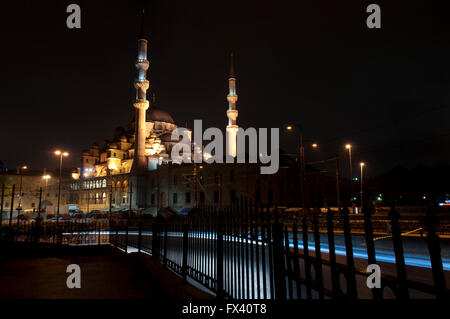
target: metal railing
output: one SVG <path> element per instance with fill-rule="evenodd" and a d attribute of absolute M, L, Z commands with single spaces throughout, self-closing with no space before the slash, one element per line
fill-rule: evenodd
<path fill-rule="evenodd" d="M 25 221 L 17 220 L 10 225 L 6 224 L 0 225 L 0 240 L 19 242 L 27 242 L 48 244 L 77 246 L 84 245 L 94 245 L 109 244 L 110 240 L 109 229 L 109 225 L 108 221 L 88 221 L 80 219 L 81 220 L 64 221 L 57 224 L 53 221 Z"/>
<path fill-rule="evenodd" d="M 404 299 L 411 298 L 444 298 L 450 295 L 446 288 L 439 236 L 436 230 L 439 224 L 436 216 L 429 210 L 421 225 L 426 236 L 417 239 L 424 250 L 415 257 L 408 253 L 405 260 L 404 242 L 399 215 L 393 207 L 389 214 L 390 232 L 386 239 L 375 241 L 371 210 L 364 207 L 362 222 L 354 235 L 348 209 L 344 208 L 341 215 L 329 211 L 323 215 L 318 209 L 310 210 L 295 221 L 282 221 L 276 208 L 264 207 L 243 200 L 229 207 L 219 210 L 211 206 L 199 206 L 186 217 L 173 221 L 148 224 L 135 220 L 112 224 L 110 243 L 126 251 L 134 250 L 149 253 L 160 260 L 163 265 L 173 270 L 185 279 L 193 279 L 216 294 L 218 298 L 255 299 L 323 299 L 327 298 L 346 299 L 368 298 L 381 299 L 387 297 Z M 367 264 L 379 264 L 393 271 L 381 273 L 381 288 L 368 289 L 365 285 L 369 274 L 366 270 Z M 415 273 L 431 274 L 427 280 L 408 279 L 408 270 L 413 268 Z M 391 248 L 387 252 L 374 245 L 388 240 Z M 421 263 L 420 268 L 414 264 L 414 258 Z M 448 269 L 449 263 L 446 259 L 445 264 Z"/>
<path fill-rule="evenodd" d="M 149 221 L 142 218 L 108 222 L 82 220 L 62 222 L 57 225 L 53 222 L 17 222 L 10 225 L 4 223 L 0 230 L 0 238 L 4 240 L 72 245 L 89 245 L 110 244 L 127 252 L 139 252 L 148 253 L 186 280 L 191 279 L 211 290 L 218 298 L 233 299 L 346 299 L 369 298 L 379 299 L 391 297 L 400 299 L 417 298 L 446 298 L 450 295 L 445 282 L 445 272 L 450 269 L 449 248 L 445 241 L 444 258 L 441 253 L 442 234 L 439 230 L 445 229 L 439 222 L 439 216 L 429 209 L 425 218 L 414 223 L 414 227 L 421 227 L 424 237 L 406 238 L 404 232 L 410 232 L 412 227 L 401 219 L 397 211 L 393 207 L 382 225 L 380 218 L 372 216 L 370 208 L 364 207 L 362 218 L 351 216 L 345 206 L 341 213 L 333 212 L 321 213 L 319 209 L 308 209 L 305 213 L 293 220 L 282 219 L 282 215 L 276 207 L 256 205 L 246 200 L 241 200 L 228 207 L 220 209 L 212 206 L 202 205 L 192 210 L 188 216 L 167 220 L 158 219 Z M 369 274 L 366 270 L 368 263 L 381 265 L 381 288 L 368 289 L 365 285 Z M 375 234 L 377 228 L 385 230 L 385 234 Z"/>

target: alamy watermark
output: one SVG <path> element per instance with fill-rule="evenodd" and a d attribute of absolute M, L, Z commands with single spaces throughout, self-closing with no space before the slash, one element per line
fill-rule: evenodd
<path fill-rule="evenodd" d="M 234 131 L 227 131 L 225 139 L 221 130 L 213 127 L 206 129 L 203 133 L 202 120 L 194 120 L 193 141 L 190 130 L 181 127 L 174 130 L 171 137 L 172 141 L 178 141 L 172 149 L 171 154 L 173 163 L 200 163 L 205 162 L 209 164 L 214 163 L 246 163 L 248 158 L 248 163 L 255 163 L 259 162 L 268 165 L 260 167 L 260 174 L 275 174 L 279 168 L 279 128 L 270 128 L 270 142 L 269 144 L 268 128 L 248 128 L 245 130 L 239 127 L 232 128 Z M 203 140 L 211 141 L 203 147 Z M 226 149 L 226 153 L 224 157 L 224 144 Z M 245 142 L 248 137 L 248 144 Z"/>
<path fill-rule="evenodd" d="M 71 274 L 66 278 L 66 284 L 69 289 L 77 288 L 81 288 L 81 269 L 79 265 L 75 264 L 71 264 L 67 266 L 66 271 L 66 272 Z"/>
<path fill-rule="evenodd" d="M 367 267 L 366 272 L 368 273 L 372 273 L 367 277 L 366 281 L 366 284 L 369 289 L 377 288 L 381 288 L 381 267 L 377 264 L 369 264 Z"/>

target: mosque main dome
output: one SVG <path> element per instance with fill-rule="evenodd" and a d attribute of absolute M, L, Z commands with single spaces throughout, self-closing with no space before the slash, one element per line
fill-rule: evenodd
<path fill-rule="evenodd" d="M 158 122 L 163 122 L 172 124 L 176 124 L 175 123 L 171 115 L 167 112 L 159 107 L 153 106 L 154 107 L 150 107 L 147 111 L 146 118 L 147 121 Z"/>

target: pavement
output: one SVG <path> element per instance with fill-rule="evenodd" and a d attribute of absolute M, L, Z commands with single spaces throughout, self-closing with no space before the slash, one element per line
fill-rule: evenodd
<path fill-rule="evenodd" d="M 0 263 L 0 299 L 158 299 L 165 298 L 165 294 L 148 270 L 143 266 L 130 260 L 111 255 L 72 255 L 63 256 L 52 256 L 28 258 L 21 258 L 3 259 Z M 68 288 L 66 284 L 67 277 L 71 274 L 66 271 L 68 264 L 78 264 L 81 269 L 81 288 Z"/>

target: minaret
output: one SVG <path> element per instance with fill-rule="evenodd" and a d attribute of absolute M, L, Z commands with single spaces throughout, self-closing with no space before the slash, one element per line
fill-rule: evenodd
<path fill-rule="evenodd" d="M 131 194 L 133 207 L 137 209 L 142 209 L 146 207 L 146 185 L 145 172 L 147 169 L 147 160 L 145 154 L 146 128 L 146 111 L 149 107 L 149 102 L 146 98 L 146 92 L 149 87 L 149 82 L 146 78 L 146 74 L 149 67 L 149 62 L 147 59 L 147 41 L 144 37 L 144 9 L 142 12 L 142 21 L 140 34 L 138 40 L 138 53 L 137 60 L 135 65 L 137 70 L 137 77 L 134 82 L 134 85 L 136 89 L 136 98 L 133 103 L 134 108 L 136 109 L 135 124 L 135 144 L 134 157 L 132 169 L 132 178 L 130 181 L 130 187 L 132 184 Z"/>
<path fill-rule="evenodd" d="M 229 103 L 228 110 L 227 109 L 228 124 L 226 129 L 227 137 L 227 155 L 232 155 L 230 156 L 236 157 L 237 153 L 237 149 L 236 145 L 237 143 L 236 139 L 238 128 L 237 123 L 238 111 L 236 108 L 236 103 L 238 99 L 238 95 L 236 93 L 236 80 L 235 76 L 234 69 L 233 53 L 231 53 L 230 62 L 230 74 L 228 79 L 229 85 L 229 92 L 227 96 L 227 99 Z"/>
<path fill-rule="evenodd" d="M 146 78 L 146 74 L 149 67 L 149 62 L 147 59 L 147 41 L 144 37 L 144 9 L 142 12 L 142 21 L 141 30 L 138 41 L 138 57 L 135 65 L 137 70 L 137 77 L 134 82 L 134 85 L 136 89 L 136 98 L 132 105 L 136 108 L 135 139 L 135 148 L 133 168 L 135 173 L 142 173 L 146 167 L 145 147 L 146 117 L 146 111 L 149 107 L 149 102 L 146 98 L 146 92 L 149 87 L 149 82 Z"/>

